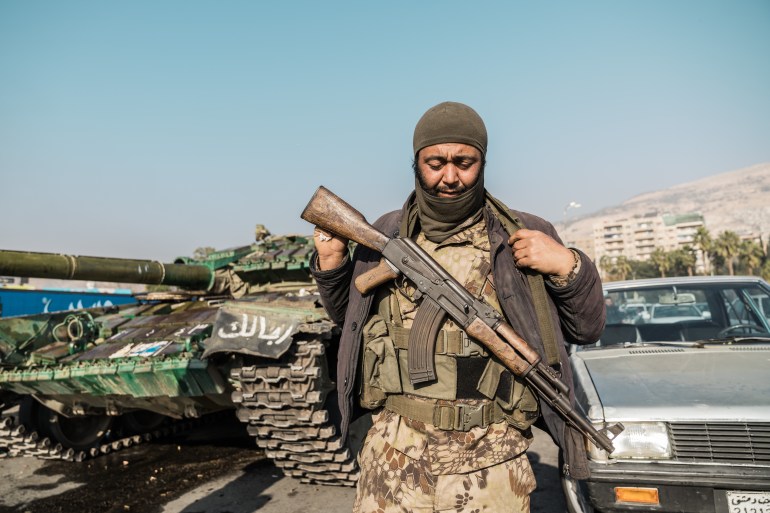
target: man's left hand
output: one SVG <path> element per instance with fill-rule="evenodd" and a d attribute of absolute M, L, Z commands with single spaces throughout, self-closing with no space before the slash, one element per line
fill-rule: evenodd
<path fill-rule="evenodd" d="M 509 238 L 508 242 L 512 247 L 514 261 L 518 267 L 526 267 L 547 275 L 568 275 L 573 268 L 575 261 L 573 254 L 570 250 L 543 232 L 535 230 L 521 229 Z"/>

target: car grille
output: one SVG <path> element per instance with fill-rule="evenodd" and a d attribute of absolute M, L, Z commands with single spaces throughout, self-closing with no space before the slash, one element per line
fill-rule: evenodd
<path fill-rule="evenodd" d="M 671 436 L 674 456 L 677 460 L 687 462 L 742 463 L 753 463 L 770 464 L 770 423 L 712 423 L 708 424 L 694 423 L 670 423 L 669 428 Z"/>

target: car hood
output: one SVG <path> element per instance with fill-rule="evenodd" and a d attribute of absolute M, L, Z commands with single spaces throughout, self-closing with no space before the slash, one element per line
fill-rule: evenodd
<path fill-rule="evenodd" d="M 577 385 L 576 395 L 591 419 L 601 420 L 601 414 L 607 422 L 640 420 L 695 421 L 701 419 L 735 421 L 770 421 L 770 345 L 746 345 L 738 346 L 708 345 L 701 348 L 653 346 L 591 350 L 575 353 L 572 357 Z"/>

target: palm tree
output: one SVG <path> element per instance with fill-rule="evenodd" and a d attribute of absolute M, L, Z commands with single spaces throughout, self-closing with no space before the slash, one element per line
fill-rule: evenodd
<path fill-rule="evenodd" d="M 764 262 L 764 263 L 761 269 L 761 277 L 767 281 L 770 281 L 770 259 L 769 259 Z"/>
<path fill-rule="evenodd" d="M 617 257 L 615 264 L 615 271 L 618 275 L 620 280 L 626 280 L 628 276 L 632 271 L 631 264 L 626 256 L 620 255 L 622 256 Z"/>
<path fill-rule="evenodd" d="M 709 274 L 710 262 L 710 255 L 713 250 L 713 241 L 709 232 L 704 226 L 699 226 L 696 231 L 693 237 L 693 245 L 700 250 L 703 257 L 704 269 L 704 274 Z"/>
<path fill-rule="evenodd" d="M 669 263 L 669 269 L 672 275 L 681 276 L 685 275 L 692 276 L 694 267 L 696 262 L 696 258 L 695 251 L 689 246 L 685 246 L 674 250 L 668 253 Z"/>
<path fill-rule="evenodd" d="M 763 260 L 764 254 L 762 247 L 757 242 L 748 240 L 740 244 L 738 257 L 740 262 L 746 267 L 747 274 L 752 275 L 754 274 L 754 270 L 760 268 Z"/>
<path fill-rule="evenodd" d="M 605 277 L 609 282 L 614 272 L 614 265 L 612 259 L 609 255 L 604 255 L 600 258 L 599 265 L 600 268 L 603 272 Z"/>
<path fill-rule="evenodd" d="M 661 248 L 656 248 L 650 255 L 650 259 L 651 261 L 659 271 L 661 277 L 666 278 L 666 273 L 670 267 L 670 262 L 668 254 Z"/>
<path fill-rule="evenodd" d="M 734 273 L 734 263 L 735 257 L 739 254 L 740 242 L 741 244 L 740 238 L 735 232 L 729 231 L 722 231 L 713 242 L 713 249 L 714 253 L 723 258 L 728 269 L 728 274 L 732 276 Z"/>

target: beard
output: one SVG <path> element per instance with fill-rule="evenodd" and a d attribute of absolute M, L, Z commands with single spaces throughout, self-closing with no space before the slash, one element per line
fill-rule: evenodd
<path fill-rule="evenodd" d="M 430 188 L 426 183 L 419 169 L 414 171 L 415 172 L 415 176 L 420 186 L 425 192 L 431 196 L 438 197 L 440 193 L 449 193 L 455 195 L 462 193 L 468 190 L 468 187 L 467 187 L 458 181 L 456 186 L 449 187 L 440 183 Z"/>

